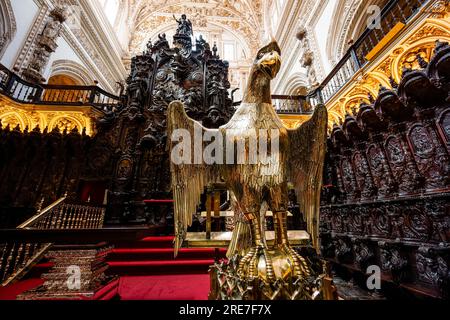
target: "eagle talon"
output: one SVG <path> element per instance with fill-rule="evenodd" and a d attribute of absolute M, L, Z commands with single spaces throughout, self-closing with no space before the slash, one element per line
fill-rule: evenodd
<path fill-rule="evenodd" d="M 265 276 L 269 282 L 275 281 L 275 275 L 271 256 L 267 248 L 263 244 L 259 244 L 252 247 L 239 263 L 238 271 L 237 272 L 239 276 L 244 277 L 254 278 L 259 276 L 259 271 L 258 266 L 261 258 L 263 258 L 265 262 Z"/>
<path fill-rule="evenodd" d="M 311 272 L 307 262 L 304 258 L 300 255 L 291 247 L 287 244 L 282 244 L 281 248 L 286 254 L 286 255 L 290 257 L 293 262 L 294 266 L 294 271 L 297 276 L 302 277 L 307 277 L 311 275 Z"/>

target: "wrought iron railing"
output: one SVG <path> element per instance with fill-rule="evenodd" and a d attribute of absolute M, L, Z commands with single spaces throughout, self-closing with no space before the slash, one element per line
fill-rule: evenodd
<path fill-rule="evenodd" d="M 400 22 L 405 24 L 421 10 L 419 9 L 431 0 L 390 0 L 381 12 L 379 20 L 379 28 L 368 28 L 351 47 L 318 88 L 306 96 L 273 96 L 275 110 L 280 114 L 310 114 L 319 103 L 326 103 L 364 66 L 369 62 L 365 58 L 395 26 Z M 96 86 L 72 86 L 38 85 L 27 82 L 0 64 L 0 91 L 15 100 L 22 103 L 69 105 L 92 105 L 102 110 L 110 110 L 121 105 L 121 98 L 105 91 Z M 241 102 L 235 102 L 233 106 L 238 106 Z"/>
<path fill-rule="evenodd" d="M 17 227 L 17 229 L 26 230 L 52 230 L 97 229 L 102 228 L 106 209 L 103 207 L 96 207 L 88 205 L 77 205 L 67 203 L 67 198 L 65 196 L 43 210 L 38 209 L 37 214 L 22 224 Z M 23 277 L 35 264 L 39 262 L 42 258 L 52 246 L 52 243 L 34 243 L 13 241 L 4 243 L 0 247 L 0 282 L 3 287 Z"/>
<path fill-rule="evenodd" d="M 395 26 L 399 23 L 407 24 L 409 20 L 415 16 L 419 12 L 420 8 L 431 0 L 391 0 L 386 5 L 381 12 L 379 20 L 379 27 L 375 28 L 367 28 L 357 41 L 352 45 L 344 56 L 322 83 L 317 92 L 319 101 L 325 103 L 333 97 L 362 67 L 368 63 L 366 57 Z"/>
<path fill-rule="evenodd" d="M 71 105 L 75 106 L 86 105 L 90 105 L 102 110 L 111 110 L 115 107 L 118 108 L 121 102 L 120 98 L 96 86 L 76 86 L 33 84 L 26 81 L 16 74 L 0 64 L 0 92 L 6 95 L 17 102 L 28 104 L 63 105 Z"/>
<path fill-rule="evenodd" d="M 379 22 L 379 27 L 375 28 L 368 28 L 360 37 L 349 49 L 343 57 L 321 84 L 306 96 L 273 96 L 274 106 L 278 114 L 311 114 L 313 110 L 318 104 L 328 102 L 357 72 L 369 62 L 366 57 L 395 26 L 400 22 L 405 24 L 419 12 L 420 8 L 431 0 L 390 0 L 380 13 Z"/>
<path fill-rule="evenodd" d="M 313 112 L 312 107 L 310 103 L 307 98 L 308 97 L 302 96 L 298 96 L 276 95 L 272 95 L 272 101 L 276 111 L 279 114 L 309 114 Z"/>
<path fill-rule="evenodd" d="M 49 85 L 40 85 L 32 84 L 24 80 L 0 64 L 0 92 L 5 94 L 12 99 L 21 103 L 53 105 L 92 105 L 104 111 L 106 109 L 110 110 L 114 107 L 119 107 L 120 103 L 120 98 L 105 91 L 95 86 L 71 86 Z M 278 95 L 273 95 L 274 106 L 278 114 L 310 114 L 312 111 L 312 106 L 316 105 L 315 97 Z M 237 102 L 234 106 L 238 106 L 241 102 Z"/>

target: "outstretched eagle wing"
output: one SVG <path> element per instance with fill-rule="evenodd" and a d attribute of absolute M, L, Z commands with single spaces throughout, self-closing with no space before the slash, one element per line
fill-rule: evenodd
<path fill-rule="evenodd" d="M 320 104 L 316 109 L 311 119 L 295 130 L 288 130 L 290 146 L 289 165 L 289 176 L 290 180 L 294 185 L 300 208 L 306 219 L 308 230 L 311 236 L 312 242 L 314 247 L 319 251 L 319 224 L 320 196 L 322 185 L 324 161 L 326 150 L 326 140 L 328 116 L 326 107 Z"/>
<path fill-rule="evenodd" d="M 217 165 L 207 165 L 203 163 L 203 136 L 205 132 L 218 132 L 218 130 L 213 130 L 205 128 L 198 122 L 190 118 L 185 111 L 183 103 L 176 100 L 169 105 L 167 115 L 168 121 L 168 146 L 170 150 L 171 162 L 171 179 L 174 201 L 175 249 L 175 255 L 176 257 L 186 237 L 187 228 L 192 225 L 193 217 L 201 200 L 201 196 L 206 186 L 217 181 L 221 177 Z M 172 141 L 172 138 L 178 136 L 177 131 L 182 136 L 181 141 Z M 179 159 L 184 157 L 185 161 L 181 164 Z M 181 143 L 187 148 L 180 148 L 179 143 Z M 195 158 L 200 156 L 200 160 Z"/>

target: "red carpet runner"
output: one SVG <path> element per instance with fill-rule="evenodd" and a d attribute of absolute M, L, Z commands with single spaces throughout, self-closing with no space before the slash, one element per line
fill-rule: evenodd
<path fill-rule="evenodd" d="M 216 254 L 215 249 L 181 249 L 177 258 L 174 260 L 173 243 L 173 237 L 149 237 L 135 243 L 118 245 L 108 257 L 109 272 L 120 275 L 118 294 L 121 300 L 207 300 L 210 287 L 208 269 L 214 262 Z M 226 250 L 221 248 L 218 252 L 220 258 L 225 257 Z"/>
<path fill-rule="evenodd" d="M 178 257 L 174 260 L 173 251 L 173 237 L 150 237 L 137 242 L 119 244 L 109 255 L 107 259 L 109 266 L 108 273 L 121 276 L 117 284 L 113 285 L 115 294 L 110 290 L 107 295 L 103 294 L 98 296 L 98 299 L 109 299 L 114 298 L 124 300 L 207 300 L 210 286 L 208 269 L 214 262 L 215 257 L 224 258 L 226 253 L 226 249 L 214 250 L 216 249 L 181 249 Z M 39 279 L 40 272 L 35 272 L 32 276 L 14 285 L 4 288 L 0 288 L 0 300 L 13 299 L 22 292 L 36 287 L 43 282 Z M 49 265 L 41 265 L 40 269 L 45 269 Z"/>

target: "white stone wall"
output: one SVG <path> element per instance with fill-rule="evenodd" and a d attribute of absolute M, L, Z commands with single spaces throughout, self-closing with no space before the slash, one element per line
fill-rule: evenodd
<path fill-rule="evenodd" d="M 355 18 L 353 13 L 361 11 L 370 3 L 379 3 L 384 0 L 361 1 L 357 0 L 306 0 L 302 1 L 292 0 L 254 0 L 260 3 L 261 19 L 262 30 L 260 39 L 243 39 L 241 30 L 232 30 L 216 32 L 216 38 L 212 38 L 217 27 L 208 21 L 206 29 L 196 28 L 196 32 L 202 32 L 213 46 L 214 41 L 218 42 L 219 54 L 223 56 L 224 44 L 231 44 L 235 45 L 235 60 L 230 62 L 230 77 L 234 87 L 241 87 L 241 92 L 236 93 L 238 97 L 245 88 L 249 67 L 253 61 L 252 50 L 247 43 L 265 43 L 274 35 L 282 48 L 283 67 L 273 85 L 273 92 L 279 94 L 290 94 L 295 91 L 295 87 L 312 86 L 314 81 L 321 82 L 328 74 L 339 58 L 329 52 L 336 52 L 342 39 L 346 39 L 347 34 L 352 34 L 353 25 L 359 25 L 354 19 L 361 19 L 361 14 Z M 133 32 L 139 13 L 130 0 L 79 0 L 72 2 L 77 4 L 82 12 L 79 32 L 66 25 L 58 43 L 59 47 L 52 55 L 44 73 L 45 78 L 52 76 L 53 62 L 68 61 L 71 66 L 78 65 L 89 73 L 88 78 L 99 81 L 99 85 L 110 92 L 116 91 L 116 81 L 123 81 L 127 75 L 126 67 L 130 58 L 137 52 L 132 52 Z M 45 22 L 42 16 L 47 14 L 58 0 L 10 0 L 17 23 L 17 32 L 0 61 L 5 66 L 18 72 L 25 67 L 33 50 L 26 38 L 37 34 Z M 310 69 L 303 68 L 301 60 L 307 49 L 314 53 L 313 67 L 316 79 L 312 81 Z M 145 31 L 145 42 L 151 36 L 156 37 L 156 31 L 165 31 L 169 40 L 173 32 L 167 29 L 168 24 L 162 24 L 151 30 Z M 307 48 L 295 37 L 300 28 L 307 29 Z M 171 23 L 170 28 L 174 28 L 172 17 L 166 17 Z M 242 13 L 243 20 L 249 18 Z M 201 15 L 192 19 L 201 19 Z M 243 57 L 240 52 L 245 52 Z"/>
<path fill-rule="evenodd" d="M 27 40 L 28 34 L 39 11 L 38 5 L 36 4 L 34 0 L 11 0 L 10 2 L 14 14 L 16 18 L 16 25 L 17 29 L 14 37 L 6 49 L 5 53 L 1 59 L 0 62 L 8 68 L 11 69 L 13 68 L 18 55 L 18 54 Z"/>
<path fill-rule="evenodd" d="M 72 67 L 78 65 L 83 71 L 87 70 L 89 78 L 99 81 L 99 86 L 111 92 L 116 92 L 116 82 L 124 80 L 128 76 L 122 61 L 125 45 L 120 43 L 114 30 L 99 8 L 94 6 L 94 1 L 88 0 L 80 0 L 78 8 L 80 9 L 79 24 L 75 26 L 65 23 L 61 35 L 57 41 L 58 47 L 51 56 L 42 76 L 47 79 L 52 76 L 53 65 L 54 61 L 66 61 L 71 67 L 72 74 L 77 69 Z M 32 54 L 36 37 L 42 30 L 47 20 L 50 10 L 54 8 L 56 0 L 10 0 L 17 25 L 17 30 L 15 35 L 5 52 L 0 61 L 6 67 L 19 73 L 25 68 Z M 63 66 L 59 65 L 59 75 Z M 118 35 L 123 37 L 123 32 Z"/>

